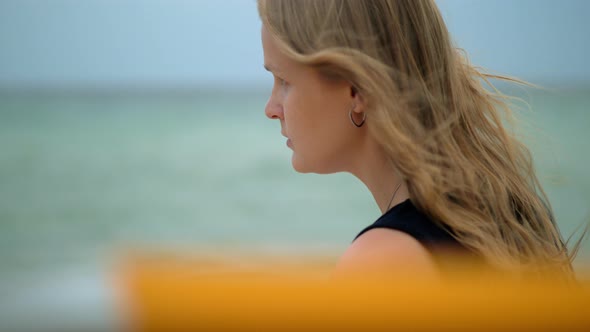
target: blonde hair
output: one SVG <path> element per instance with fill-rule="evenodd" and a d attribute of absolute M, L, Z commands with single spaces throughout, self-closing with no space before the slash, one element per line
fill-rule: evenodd
<path fill-rule="evenodd" d="M 434 0 L 258 0 L 258 10 L 263 24 L 274 37 L 282 51 L 293 60 L 314 68 L 327 78 L 350 81 L 360 94 L 366 106 L 368 130 L 389 156 L 406 183 L 412 202 L 435 221 L 450 229 L 456 239 L 494 266 L 538 272 L 548 270 L 571 273 L 573 255 L 569 254 L 553 218 L 552 210 L 536 176 L 529 151 L 502 122 L 513 119 L 508 103 L 509 99 L 491 85 L 489 78 L 498 78 L 515 82 L 519 80 L 482 73 L 471 65 L 463 54 L 454 46 Z"/>

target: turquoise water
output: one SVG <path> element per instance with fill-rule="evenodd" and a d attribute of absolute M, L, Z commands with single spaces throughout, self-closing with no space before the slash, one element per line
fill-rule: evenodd
<path fill-rule="evenodd" d="M 33 302 L 45 309 L 48 316 L 57 317 L 52 310 L 77 309 L 80 321 L 104 321 L 99 317 L 110 317 L 107 290 L 103 277 L 109 262 L 125 247 L 172 248 L 207 254 L 226 252 L 318 253 L 334 257 L 344 250 L 359 230 L 380 216 L 368 190 L 351 175 L 300 175 L 291 170 L 290 155 L 278 123 L 267 120 L 264 115 L 265 93 L 218 93 L 187 94 L 1 95 L 0 103 L 0 297 L 21 298 L 23 308 Z M 586 173 L 590 162 L 590 92 L 582 90 L 565 92 L 538 92 L 528 96 L 533 112 L 524 112 L 526 140 L 532 148 L 542 181 L 554 207 L 558 222 L 564 234 L 571 234 L 590 214 L 590 176 Z M 18 314 L 18 306 L 0 301 L 0 316 Z M 581 258 L 590 257 L 590 241 L 586 241 Z"/>

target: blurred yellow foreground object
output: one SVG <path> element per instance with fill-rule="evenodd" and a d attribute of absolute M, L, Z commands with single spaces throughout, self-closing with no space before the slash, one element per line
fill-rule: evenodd
<path fill-rule="evenodd" d="M 234 268 L 214 263 L 175 259 L 135 259 L 124 261 L 116 273 L 120 294 L 122 318 L 128 331 L 172 331 L 178 329 L 196 331 L 374 331 L 430 330 L 499 331 L 590 331 L 590 296 L 588 283 L 565 284 L 554 279 L 518 281 L 495 277 L 479 273 L 466 273 L 451 280 L 435 282 L 419 276 L 411 278 L 361 278 L 333 281 L 327 277 L 330 266 L 326 264 L 270 264 L 257 268 Z"/>

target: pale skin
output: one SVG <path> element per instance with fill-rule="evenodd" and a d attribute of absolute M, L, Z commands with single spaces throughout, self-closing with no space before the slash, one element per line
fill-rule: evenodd
<path fill-rule="evenodd" d="M 274 87 L 265 109 L 267 118 L 280 121 L 282 135 L 288 138 L 288 146 L 293 150 L 292 165 L 297 172 L 326 174 L 340 172 L 347 172 L 352 174 L 365 184 L 373 196 L 382 213 L 409 198 L 407 187 L 403 183 L 391 201 L 395 189 L 401 181 L 385 154 L 368 132 L 369 121 L 359 128 L 352 124 L 349 117 L 349 111 L 353 108 L 353 117 L 358 124 L 363 120 L 364 105 L 361 94 L 356 93 L 350 82 L 328 80 L 322 77 L 312 68 L 295 62 L 282 53 L 268 31 L 263 25 L 261 33 L 264 56 L 264 67 L 274 75 Z M 388 229 L 373 229 L 364 234 L 351 244 L 340 259 L 335 272 L 335 276 L 349 276 L 370 273 L 400 275 L 410 270 L 419 272 L 424 275 L 435 275 L 437 270 L 429 253 L 417 240 L 405 233 Z"/>

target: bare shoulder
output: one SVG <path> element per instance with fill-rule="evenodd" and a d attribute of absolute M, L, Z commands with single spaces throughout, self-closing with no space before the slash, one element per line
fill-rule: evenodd
<path fill-rule="evenodd" d="M 355 240 L 340 258 L 334 276 L 337 277 L 362 276 L 370 274 L 377 274 L 381 276 L 391 276 L 395 277 L 412 276 L 419 272 L 422 277 L 436 277 L 439 273 L 432 256 L 423 245 L 410 235 L 399 231 L 383 228 L 377 228 L 368 231 Z"/>

